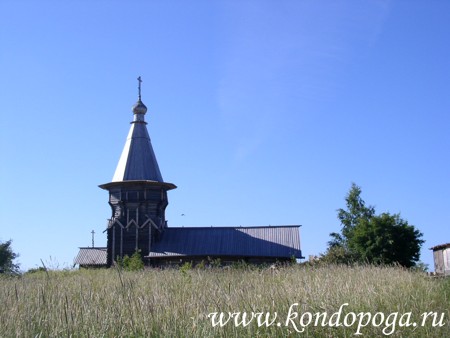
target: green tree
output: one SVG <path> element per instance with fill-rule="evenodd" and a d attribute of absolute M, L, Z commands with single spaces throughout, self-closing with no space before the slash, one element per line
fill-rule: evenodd
<path fill-rule="evenodd" d="M 337 232 L 330 233 L 331 239 L 328 243 L 329 248 L 339 248 L 339 250 L 335 250 L 334 253 L 339 252 L 340 260 L 344 257 L 350 255 L 349 250 L 349 243 L 352 237 L 355 226 L 362 220 L 368 220 L 375 215 L 375 210 L 373 206 L 366 206 L 365 201 L 360 197 L 361 193 L 361 188 L 354 183 L 352 185 L 345 199 L 347 208 L 346 210 L 341 208 L 337 210 L 338 214 L 338 218 L 340 221 L 342 226 L 341 233 L 335 233 Z"/>
<path fill-rule="evenodd" d="M 397 263 L 408 268 L 414 266 L 419 259 L 421 245 L 425 242 L 421 239 L 422 233 L 413 226 L 409 225 L 407 221 L 402 219 L 399 214 L 382 213 L 380 216 L 373 216 L 369 219 L 363 219 L 355 226 L 351 242 L 351 251 L 356 253 L 360 259 L 373 263 L 390 264 Z"/>
<path fill-rule="evenodd" d="M 12 240 L 8 240 L 8 241 L 1 243 L 0 244 L 0 270 L 6 273 L 19 273 L 19 264 L 15 264 L 14 261 L 19 255 L 14 252 L 13 251 L 11 246 Z"/>
<path fill-rule="evenodd" d="M 375 214 L 375 210 L 373 206 L 366 206 L 365 201 L 360 197 L 361 193 L 361 188 L 354 183 L 352 185 L 345 199 L 346 200 L 347 210 L 342 209 L 338 209 L 338 218 L 342 225 L 342 237 L 344 240 L 344 242 L 351 239 L 354 229 L 358 223 L 362 220 L 370 220 Z"/>
<path fill-rule="evenodd" d="M 361 188 L 352 182 L 351 188 L 345 199 L 347 209 L 338 209 L 338 218 L 342 224 L 341 233 L 330 233 L 331 239 L 328 243 L 327 253 L 323 257 L 324 261 L 339 263 L 364 262 L 389 264 L 396 263 L 406 267 L 414 266 L 419 259 L 421 245 L 425 242 L 421 239 L 423 234 L 397 214 L 384 213 L 376 216 L 374 206 L 367 206 L 361 196 Z"/>

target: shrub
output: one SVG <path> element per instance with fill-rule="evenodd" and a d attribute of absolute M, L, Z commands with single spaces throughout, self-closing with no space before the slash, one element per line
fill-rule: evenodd
<path fill-rule="evenodd" d="M 144 268 L 144 263 L 141 255 L 140 250 L 138 250 L 130 257 L 126 254 L 123 258 L 117 257 L 116 262 L 120 268 L 121 268 L 127 271 L 134 271 L 143 270 Z"/>
<path fill-rule="evenodd" d="M 192 267 L 192 262 L 185 262 L 180 268 L 180 272 L 183 274 L 187 274 L 190 269 L 191 271 Z"/>

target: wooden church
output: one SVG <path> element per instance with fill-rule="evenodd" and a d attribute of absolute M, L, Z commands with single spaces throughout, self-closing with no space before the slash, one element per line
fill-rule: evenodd
<path fill-rule="evenodd" d="M 185 262 L 213 261 L 218 259 L 225 264 L 241 260 L 251 263 L 269 263 L 301 258 L 299 225 L 247 227 L 169 227 L 166 220 L 165 211 L 168 204 L 168 191 L 177 188 L 173 183 L 165 182 L 161 174 L 146 126 L 145 116 L 148 110 L 141 99 L 141 79 L 139 76 L 139 91 L 138 100 L 132 109 L 134 117 L 118 164 L 111 182 L 98 186 L 108 192 L 112 214 L 107 223 L 107 247 L 81 247 L 74 263 L 82 267 L 112 266 L 118 258 L 131 255 L 137 251 L 141 253 L 147 265 L 156 266 L 179 264 Z"/>

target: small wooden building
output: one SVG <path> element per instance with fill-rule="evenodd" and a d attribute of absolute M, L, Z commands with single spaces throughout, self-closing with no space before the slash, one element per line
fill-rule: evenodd
<path fill-rule="evenodd" d="M 450 276 L 450 243 L 445 243 L 447 244 L 443 244 L 432 247 L 430 250 L 433 250 L 433 254 L 435 270 L 435 274 L 437 275 L 441 275 Z"/>
<path fill-rule="evenodd" d="M 80 268 L 101 268 L 107 266 L 107 247 L 79 247 L 80 251 L 74 261 L 74 265 L 79 265 Z"/>

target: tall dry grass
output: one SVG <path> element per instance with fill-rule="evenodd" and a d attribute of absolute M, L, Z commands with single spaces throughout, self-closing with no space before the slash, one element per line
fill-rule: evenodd
<path fill-rule="evenodd" d="M 392 267 L 348 267 L 338 266 L 306 267 L 295 266 L 272 269 L 234 269 L 150 270 L 139 272 L 120 272 L 116 270 L 95 270 L 65 271 L 29 274 L 18 278 L 0 278 L 0 337 L 288 337 L 293 336 L 316 337 L 352 337 L 356 331 L 356 327 L 315 327 L 311 325 L 302 333 L 297 333 L 292 326 L 280 326 L 258 327 L 254 321 L 246 327 L 236 327 L 231 322 L 222 327 L 213 327 L 207 314 L 220 311 L 228 312 L 245 311 L 277 313 L 282 324 L 292 303 L 299 303 L 298 312 L 327 312 L 331 315 L 344 303 L 350 303 L 344 311 L 365 312 L 403 313 L 411 312 L 416 320 L 424 311 L 444 312 L 446 325 L 442 327 L 432 327 L 431 323 L 422 327 L 396 328 L 391 337 L 450 337 L 450 280 L 432 280 L 420 274 Z M 369 325 L 360 330 L 364 337 L 378 337 L 383 335 L 382 328 Z"/>

